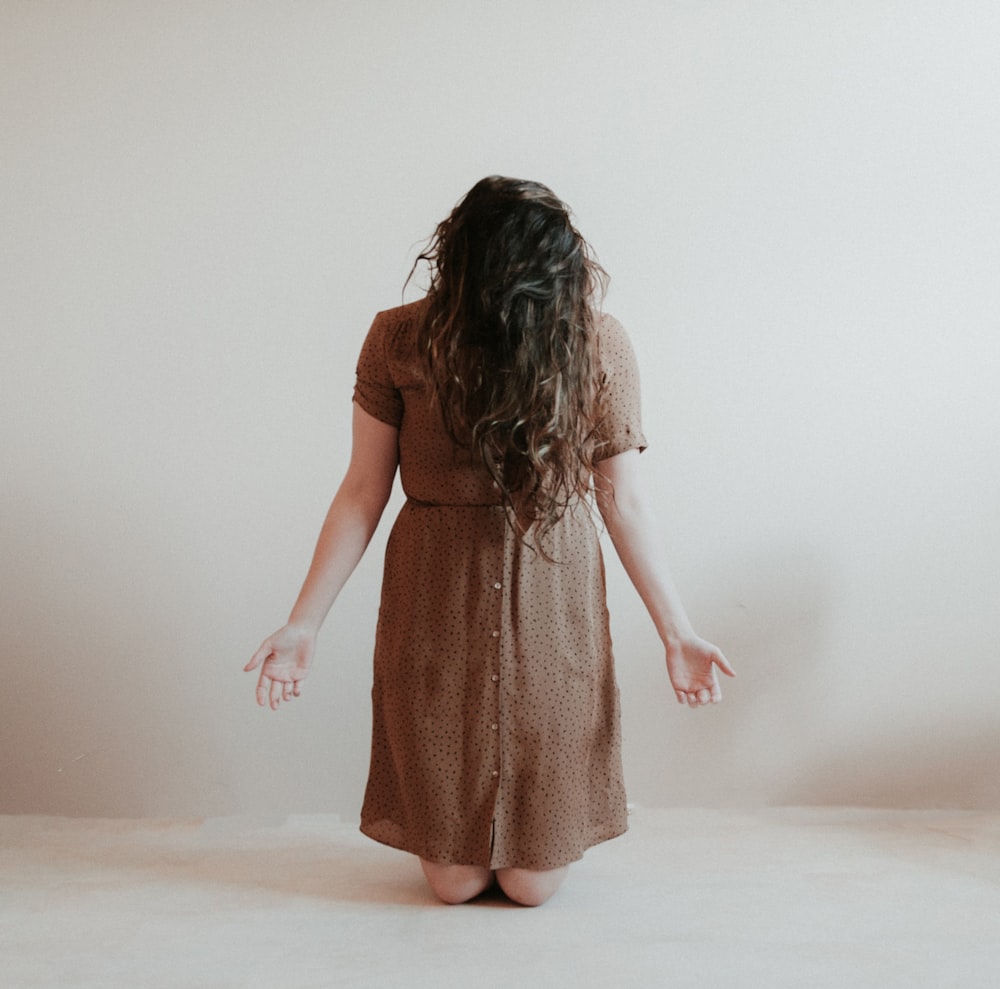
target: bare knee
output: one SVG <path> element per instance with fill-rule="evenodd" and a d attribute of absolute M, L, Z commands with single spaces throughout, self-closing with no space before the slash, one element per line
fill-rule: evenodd
<path fill-rule="evenodd" d="M 568 865 L 552 870 L 532 870 L 516 868 L 499 869 L 496 874 L 498 883 L 506 895 L 515 902 L 525 906 L 538 906 L 547 901 L 558 889 L 567 875 Z"/>
<path fill-rule="evenodd" d="M 493 877 L 491 870 L 484 867 L 464 865 L 449 865 L 431 862 L 421 859 L 421 865 L 426 879 L 432 890 L 439 899 L 448 904 L 460 904 L 472 899 L 481 893 L 491 885 Z"/>

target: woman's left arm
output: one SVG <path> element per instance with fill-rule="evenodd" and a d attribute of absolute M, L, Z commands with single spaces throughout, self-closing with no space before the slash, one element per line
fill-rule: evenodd
<path fill-rule="evenodd" d="M 695 634 L 662 556 L 660 530 L 641 480 L 638 450 L 632 449 L 599 462 L 596 466 L 595 485 L 598 507 L 619 558 L 651 617 L 664 644 L 668 673 L 678 701 L 693 707 L 718 702 L 722 696 L 716 669 L 729 676 L 735 676 L 734 670 L 718 648 Z"/>

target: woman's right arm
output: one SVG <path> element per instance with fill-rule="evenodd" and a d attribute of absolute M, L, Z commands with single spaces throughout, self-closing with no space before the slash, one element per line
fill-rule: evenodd
<path fill-rule="evenodd" d="M 308 573 L 286 625 L 267 638 L 244 668 L 248 672 L 260 668 L 256 701 L 262 706 L 269 703 L 273 710 L 280 702 L 299 695 L 301 681 L 308 674 L 319 629 L 340 591 L 360 560 L 377 526 L 390 495 L 398 463 L 398 429 L 375 418 L 355 404 L 353 415 L 351 460 L 326 516 Z"/>

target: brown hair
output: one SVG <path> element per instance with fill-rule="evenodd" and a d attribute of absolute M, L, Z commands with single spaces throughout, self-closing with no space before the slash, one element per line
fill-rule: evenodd
<path fill-rule="evenodd" d="M 598 441 L 600 383 L 597 379 L 594 304 L 608 279 L 571 221 L 568 208 L 543 184 L 491 175 L 477 183 L 436 230 L 429 245 L 416 260 L 428 263 L 431 275 L 424 337 L 427 365 L 444 422 L 455 443 L 474 449 L 499 487 L 522 537 L 536 524 L 539 538 L 554 526 L 569 505 L 588 493 Z"/>

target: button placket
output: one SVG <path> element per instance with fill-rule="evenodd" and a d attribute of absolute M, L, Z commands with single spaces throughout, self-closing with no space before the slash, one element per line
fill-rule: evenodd
<path fill-rule="evenodd" d="M 490 631 L 490 638 L 496 641 L 496 649 L 492 656 L 493 664 L 490 681 L 495 687 L 492 696 L 492 707 L 495 719 L 488 724 L 488 729 L 494 740 L 495 762 L 488 772 L 497 787 L 496 798 L 499 803 L 503 801 L 504 732 L 500 730 L 503 720 L 503 692 L 501 688 L 501 677 L 503 672 L 505 641 L 502 631 L 508 604 L 507 600 L 512 578 L 512 533 L 509 525 L 505 525 L 504 530 L 501 572 L 494 574 L 492 580 L 487 581 L 487 594 L 494 593 L 492 612 L 496 615 L 496 623 Z"/>
<path fill-rule="evenodd" d="M 501 659 L 500 654 L 501 625 L 503 609 L 503 599 L 501 594 L 499 599 L 493 598 L 493 607 L 496 623 L 489 633 L 489 637 L 494 641 L 496 647 L 492 655 L 492 663 L 494 671 L 490 675 L 490 682 L 496 685 L 492 698 L 492 706 L 494 717 L 498 717 L 500 708 L 499 691 L 499 672 Z M 493 765 L 489 771 L 491 779 L 498 782 L 500 775 L 499 720 L 488 723 L 488 729 L 495 739 L 496 752 Z M 490 589 L 494 592 L 502 591 L 503 587 L 502 581 L 497 579 L 488 582 Z"/>

